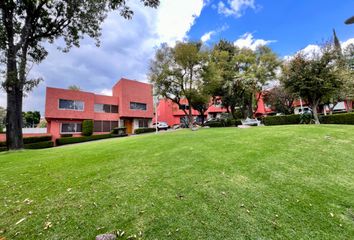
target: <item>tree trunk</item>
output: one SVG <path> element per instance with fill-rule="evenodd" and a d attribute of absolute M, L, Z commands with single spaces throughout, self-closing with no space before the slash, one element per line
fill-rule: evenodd
<path fill-rule="evenodd" d="M 193 117 L 192 112 L 192 108 L 189 104 L 188 118 L 189 122 L 188 123 L 190 129 L 194 128 L 193 127 Z"/>
<path fill-rule="evenodd" d="M 7 91 L 7 114 L 6 121 L 7 119 L 6 128 L 6 132 L 7 146 L 9 150 L 15 150 L 23 148 L 22 125 L 22 101 L 23 95 L 21 90 L 17 88 L 12 89 Z"/>
<path fill-rule="evenodd" d="M 316 103 L 312 105 L 312 109 L 315 122 L 315 124 L 320 124 L 320 122 L 318 116 L 318 110 L 317 112 L 318 103 Z"/>

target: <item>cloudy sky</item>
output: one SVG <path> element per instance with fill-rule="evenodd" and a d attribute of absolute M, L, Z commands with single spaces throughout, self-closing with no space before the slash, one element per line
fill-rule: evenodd
<path fill-rule="evenodd" d="M 283 0 L 279 1 L 267 0 L 161 0 L 161 6 L 156 10 L 142 7 L 138 0 L 128 0 L 134 10 L 135 14 L 132 20 L 124 20 L 115 12 L 110 13 L 103 25 L 103 30 L 101 40 L 101 45 L 98 49 L 92 40 L 88 39 L 83 40 L 80 48 L 74 48 L 68 53 L 63 53 L 57 50 L 58 42 L 53 45 L 48 45 L 49 57 L 39 65 L 33 67 L 31 74 L 45 79 L 33 92 L 29 93 L 24 102 L 24 110 L 38 110 L 44 113 L 45 91 L 46 86 L 65 88 L 74 84 L 84 90 L 104 94 L 110 94 L 110 90 L 114 83 L 122 77 L 133 79 L 146 82 L 150 58 L 153 57 L 156 47 L 165 42 L 172 45 L 177 41 L 187 40 L 200 41 L 209 47 L 221 39 L 226 39 L 241 47 L 247 47 L 254 48 L 258 45 L 268 45 L 281 57 L 291 56 L 300 49 L 313 49 L 320 43 L 330 38 L 334 27 L 340 39 L 345 45 L 354 41 L 354 25 L 345 25 L 344 20 L 353 14 L 354 0 Z M 6 106 L 6 93 L 0 92 L 0 106 Z"/>

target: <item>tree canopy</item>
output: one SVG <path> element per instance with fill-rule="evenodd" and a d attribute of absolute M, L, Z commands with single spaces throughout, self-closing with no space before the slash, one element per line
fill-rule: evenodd
<path fill-rule="evenodd" d="M 23 147 L 22 134 L 22 100 L 24 92 L 30 90 L 38 84 L 41 79 L 27 79 L 27 74 L 30 68 L 28 66 L 29 63 L 40 63 L 48 54 L 45 43 L 53 43 L 57 38 L 62 38 L 65 43 L 64 51 L 68 51 L 73 46 L 79 47 L 81 39 L 86 36 L 94 38 L 98 46 L 101 33 L 101 24 L 107 16 L 108 11 L 117 10 L 122 17 L 129 19 L 134 15 L 126 0 L 97 0 L 77 1 L 65 0 L 67 1 L 55 0 L 25 0 L 21 1 L 9 0 L 2 0 L 0 3 L 0 49 L 1 63 L 5 65 L 4 79 L 2 85 L 7 94 L 7 140 L 8 148 L 13 149 L 18 149 Z M 156 8 L 159 4 L 159 0 L 140 0 L 144 6 Z"/>

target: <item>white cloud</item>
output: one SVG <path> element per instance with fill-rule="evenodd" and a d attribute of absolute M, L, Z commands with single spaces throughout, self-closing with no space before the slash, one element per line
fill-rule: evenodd
<path fill-rule="evenodd" d="M 345 42 L 341 42 L 342 49 L 343 49 L 347 48 L 350 44 L 354 44 L 354 38 L 351 38 L 346 41 Z"/>
<path fill-rule="evenodd" d="M 206 33 L 201 37 L 201 41 L 204 42 L 206 42 L 210 40 L 211 36 L 215 34 L 217 32 L 213 31 L 211 31 Z"/>
<path fill-rule="evenodd" d="M 234 45 L 240 48 L 249 48 L 253 50 L 254 50 L 259 46 L 261 46 L 268 45 L 268 44 L 276 42 L 275 40 L 254 39 L 254 37 L 252 33 L 246 33 L 243 35 L 238 39 L 234 42 Z"/>
<path fill-rule="evenodd" d="M 292 55 L 288 55 L 283 58 L 284 60 L 289 61 L 293 58 L 296 54 L 301 53 L 308 57 L 309 58 L 313 57 L 315 55 L 321 54 L 321 46 L 317 44 L 309 44 L 304 48 Z M 354 38 L 351 38 L 343 42 L 341 42 L 341 46 L 342 50 L 343 50 L 349 46 L 350 44 L 354 44 Z"/>
<path fill-rule="evenodd" d="M 255 0 L 227 0 L 226 3 L 226 4 L 222 1 L 221 0 L 218 4 L 218 13 L 227 16 L 233 16 L 237 18 L 241 17 L 244 13 L 244 12 L 247 8 L 256 9 Z"/>
<path fill-rule="evenodd" d="M 215 35 L 228 29 L 230 27 L 226 24 L 224 25 L 220 28 L 216 30 L 210 31 L 206 33 L 202 36 L 200 40 L 204 43 L 208 42 L 212 37 L 212 36 L 216 36 Z"/>
<path fill-rule="evenodd" d="M 153 57 L 156 47 L 165 42 L 171 45 L 176 41 L 180 41 L 185 39 L 188 32 L 194 23 L 195 19 L 200 15 L 204 5 L 203 0 L 194 0 L 162 1 L 158 9 L 153 9 L 142 6 L 140 0 L 133 0 L 128 2 L 134 11 L 134 16 L 132 20 L 123 19 L 117 12 L 110 13 L 102 26 L 101 47 L 97 48 L 94 44 L 93 40 L 87 39 L 82 40 L 80 48 L 74 48 L 68 53 L 63 53 L 57 50 L 57 46 L 62 41 L 57 41 L 55 45 L 46 45 L 49 52 L 47 59 L 37 66 L 34 67 L 31 73 L 32 76 L 42 76 L 44 80 L 39 86 L 24 99 L 24 111 L 35 110 L 39 110 L 44 114 L 45 92 L 47 86 L 53 87 L 66 88 L 70 85 L 76 84 L 85 91 L 89 91 L 104 94 L 109 94 L 109 90 L 114 85 L 116 81 L 122 77 L 133 79 L 146 82 L 149 64 L 150 59 Z M 0 105 L 6 106 L 6 96 L 0 89 Z"/>
<path fill-rule="evenodd" d="M 112 89 L 102 89 L 101 92 L 100 90 L 98 94 L 109 96 L 110 96 L 114 95 L 112 93 Z"/>

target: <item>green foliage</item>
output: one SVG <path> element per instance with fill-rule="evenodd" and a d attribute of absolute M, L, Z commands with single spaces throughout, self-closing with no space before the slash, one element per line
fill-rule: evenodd
<path fill-rule="evenodd" d="M 67 137 L 56 139 L 56 145 L 63 145 L 77 143 L 91 141 L 96 140 L 109 138 L 114 137 L 110 134 L 98 134 L 100 135 L 96 135 L 77 137 Z"/>
<path fill-rule="evenodd" d="M 208 126 L 213 128 L 216 127 L 230 127 L 237 126 L 242 124 L 240 119 L 234 119 L 228 118 L 226 119 L 219 119 L 212 121 L 208 121 L 208 122 L 204 124 L 204 126 Z"/>
<path fill-rule="evenodd" d="M 354 113 L 344 113 L 342 114 L 337 114 L 322 116 L 320 118 L 320 122 L 324 124 L 347 124 L 354 125 Z"/>
<path fill-rule="evenodd" d="M 188 42 L 177 42 L 175 47 L 170 47 L 165 44 L 158 49 L 152 62 L 151 62 L 149 78 L 154 87 L 156 95 L 166 98 L 179 105 L 182 104 L 182 99 L 187 100 L 187 105 L 191 106 L 193 102 L 193 99 L 198 97 L 198 103 L 194 104 L 200 106 L 200 97 L 206 95 L 206 91 L 202 90 L 207 81 L 213 79 L 211 65 L 208 64 L 208 53 L 202 51 L 200 43 Z M 183 110 L 188 118 L 190 123 L 192 123 L 192 112 L 184 109 Z"/>
<path fill-rule="evenodd" d="M 77 85 L 71 85 L 67 88 L 70 90 L 76 91 L 80 91 L 82 89 Z"/>
<path fill-rule="evenodd" d="M 52 138 L 53 137 L 49 135 L 47 136 L 41 136 L 27 137 L 23 139 L 24 144 L 38 143 L 39 142 L 50 141 Z"/>
<path fill-rule="evenodd" d="M 24 147 L 26 149 L 38 149 L 47 148 L 54 147 L 54 142 L 52 141 L 45 141 L 43 142 L 39 142 L 35 143 L 25 144 Z"/>
<path fill-rule="evenodd" d="M 226 128 L 202 129 L 194 132 L 182 130 L 158 135 L 153 134 L 122 139 L 114 139 L 36 151 L 27 150 L 0 154 L 1 230 L 1 236 L 9 240 L 26 239 L 30 240 L 59 239 L 95 239 L 96 235 L 120 229 L 126 233 L 120 240 L 132 235 L 148 240 L 153 239 L 189 240 L 200 239 L 216 240 L 237 239 L 266 239 L 281 240 L 285 239 L 338 240 L 353 238 L 354 226 L 352 218 L 354 202 L 354 169 L 353 158 L 354 126 L 344 125 L 300 125 L 296 126 L 256 127 L 248 129 Z M 43 225 L 49 220 L 53 226 L 45 230 Z M 15 225 L 23 217 L 27 218 L 19 224 Z"/>
<path fill-rule="evenodd" d="M 127 136 L 126 131 L 126 127 L 117 127 L 113 129 L 111 133 L 113 135 L 123 136 Z"/>
<path fill-rule="evenodd" d="M 101 32 L 101 24 L 111 11 L 117 10 L 124 18 L 130 19 L 134 13 L 127 4 L 127 1 L 119 0 L 69 1 L 54 0 L 48 1 L 24 1 L 2 0 L 0 3 L 0 57 L 5 56 L 2 62 L 7 63 L 4 76 L 5 81 L 2 82 L 2 86 L 8 94 L 8 98 L 15 99 L 10 102 L 20 102 L 25 92 L 31 91 L 42 80 L 41 78 L 31 79 L 27 78 L 30 68 L 28 62 L 37 64 L 43 61 L 48 54 L 46 47 L 57 39 L 62 39 L 65 45 L 61 48 L 65 53 L 73 46 L 79 47 L 81 39 L 88 37 L 93 38 L 99 47 Z M 8 139 L 10 148 L 15 149 L 21 148 L 23 144 L 20 138 L 13 137 L 21 134 L 20 116 L 22 107 L 17 104 L 13 104 L 6 107 L 10 109 L 8 117 L 8 132 L 12 139 Z M 160 2 L 159 0 L 141 0 L 144 6 L 156 8 Z"/>
<path fill-rule="evenodd" d="M 0 132 L 1 134 L 6 126 L 6 109 L 2 107 L 0 107 Z"/>
<path fill-rule="evenodd" d="M 84 120 L 82 123 L 82 135 L 85 136 L 91 136 L 93 134 L 94 124 L 93 120 Z"/>
<path fill-rule="evenodd" d="M 257 92 L 261 91 L 262 87 L 266 82 L 275 78 L 275 73 L 279 63 L 277 56 L 270 48 L 264 46 L 260 46 L 254 51 L 246 48 L 240 49 L 234 46 L 231 42 L 221 41 L 215 45 L 211 55 L 212 62 L 217 66 L 221 76 L 221 81 L 219 81 L 219 87 L 215 89 L 213 96 L 220 96 L 224 107 L 230 109 L 231 112 L 234 119 L 238 117 L 235 112 L 237 107 L 240 108 L 244 118 L 253 115 L 253 112 L 256 102 L 254 98 Z"/>
<path fill-rule="evenodd" d="M 343 83 L 340 72 L 340 68 L 334 63 L 337 61 L 337 53 L 333 45 L 326 45 L 322 46 L 320 54 L 315 52 L 309 55 L 302 53 L 297 54 L 293 59 L 283 65 L 283 70 L 282 81 L 285 87 L 288 91 L 301 97 L 307 101 L 310 106 L 312 106 L 314 116 L 316 123 L 319 123 L 317 111 L 317 108 L 319 104 L 337 93 L 339 89 L 343 86 Z"/>
<path fill-rule="evenodd" d="M 135 129 L 134 134 L 139 134 L 146 133 L 155 132 L 156 130 L 156 128 L 137 128 L 139 129 Z"/>
<path fill-rule="evenodd" d="M 27 112 L 23 112 L 23 126 L 26 127 L 36 127 L 37 124 L 39 124 L 41 116 L 39 111 L 29 111 Z"/>
<path fill-rule="evenodd" d="M 53 136 L 37 136 L 35 137 L 27 137 L 23 139 L 25 149 L 36 149 L 52 147 L 54 146 L 54 143 L 51 141 L 52 137 Z M 0 142 L 0 151 L 5 151 L 7 150 L 6 141 L 2 142 Z"/>
<path fill-rule="evenodd" d="M 286 115 L 294 113 L 294 109 L 293 104 L 296 98 L 296 94 L 290 93 L 282 86 L 277 86 L 265 92 L 264 93 L 264 102 L 267 104 L 271 105 L 273 109 L 276 113 L 282 113 Z"/>
<path fill-rule="evenodd" d="M 268 116 L 263 118 L 263 121 L 264 125 L 268 126 L 275 125 L 286 125 L 295 124 L 299 124 L 301 120 L 301 115 L 297 115 L 293 114 L 295 115 L 291 115 L 273 116 Z"/>
<path fill-rule="evenodd" d="M 314 119 L 313 114 L 309 112 L 304 112 L 306 113 L 300 114 L 300 124 L 311 124 Z"/>
<path fill-rule="evenodd" d="M 60 134 L 61 139 L 62 138 L 69 137 L 73 137 L 73 134 Z"/>

